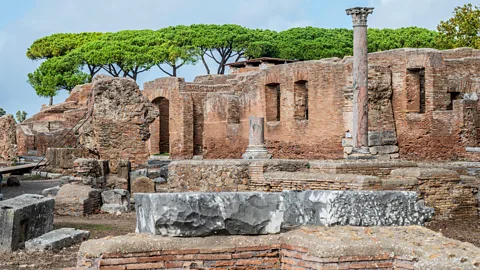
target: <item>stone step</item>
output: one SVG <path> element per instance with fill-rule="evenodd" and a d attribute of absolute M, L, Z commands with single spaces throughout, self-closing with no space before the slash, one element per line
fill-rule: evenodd
<path fill-rule="evenodd" d="M 147 163 L 148 166 L 168 166 L 168 165 L 171 161 L 172 160 L 164 159 L 149 159 Z"/>
<path fill-rule="evenodd" d="M 282 186 L 282 189 L 294 190 L 300 186 L 307 186 L 307 189 L 317 190 L 322 189 L 332 189 L 336 187 L 339 189 L 352 189 L 356 190 L 369 189 L 380 189 L 382 182 L 379 177 L 366 175 L 342 174 L 330 174 L 314 172 L 270 172 L 268 173 L 264 173 L 264 179 L 273 188 L 277 186 Z"/>
<path fill-rule="evenodd" d="M 25 243 L 25 249 L 28 251 L 33 251 L 60 250 L 67 247 L 80 243 L 88 239 L 90 235 L 90 231 L 79 230 L 72 228 L 62 228 L 55 230 L 51 231 L 39 237 L 30 240 Z"/>

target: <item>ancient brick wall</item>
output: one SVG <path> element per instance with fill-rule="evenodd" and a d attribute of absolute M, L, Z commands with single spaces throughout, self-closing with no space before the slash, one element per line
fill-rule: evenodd
<path fill-rule="evenodd" d="M 195 269 L 395 269 L 473 269 L 479 263 L 478 258 L 479 249 L 472 245 L 444 237 L 440 234 L 419 226 L 395 227 L 352 227 L 348 226 L 320 227 L 309 226 L 296 229 L 276 235 L 232 236 L 218 236 L 189 238 L 163 237 L 141 234 L 122 236 L 105 239 L 97 239 L 84 242 L 80 248 L 77 266 L 81 269 L 178 269 L 182 268 Z"/>
<path fill-rule="evenodd" d="M 451 170 L 442 169 L 416 168 L 406 168 L 392 171 L 391 178 L 384 179 L 382 189 L 385 190 L 399 190 L 416 191 L 419 195 L 419 199 L 425 200 L 426 205 L 435 208 L 435 219 L 446 219 L 457 218 L 478 217 L 478 203 L 476 196 L 479 191 L 479 184 L 474 177 L 462 177 L 457 173 Z"/>
<path fill-rule="evenodd" d="M 86 103 L 91 94 L 91 84 L 77 85 L 72 91 L 70 96 L 63 102 L 49 106 L 42 106 L 41 111 L 26 120 L 17 126 L 16 135 L 17 133 L 18 149 L 19 155 L 26 155 L 30 152 L 37 153 L 37 155 L 45 155 L 47 147 L 73 147 L 77 146 L 77 136 L 73 132 L 77 129 L 73 128 L 78 125 L 80 120 L 85 117 L 87 110 Z"/>
<path fill-rule="evenodd" d="M 168 126 L 169 134 L 169 153 L 171 157 L 176 159 L 189 158 L 193 157 L 193 104 L 191 98 L 180 93 L 180 89 L 184 87 L 185 83 L 183 79 L 179 78 L 162 78 L 149 82 L 145 82 L 142 94 L 146 96 L 151 102 L 160 99 L 164 99 L 168 100 L 169 106 L 169 122 Z M 154 122 L 150 130 L 151 136 L 147 142 L 148 149 L 150 154 L 156 154 L 160 153 L 160 135 L 161 131 L 157 129 L 158 125 Z"/>
<path fill-rule="evenodd" d="M 152 251 L 147 253 L 115 254 L 105 254 L 102 258 L 95 262 L 99 270 L 136 269 L 177 269 L 181 268 L 222 269 L 283 269 L 287 270 L 294 269 L 393 269 L 414 269 L 414 260 L 406 256 L 393 256 L 389 254 L 369 256 L 352 256 L 336 258 L 322 258 L 309 255 L 307 248 L 285 244 L 274 244 L 269 246 L 257 246 L 217 249 L 201 249 Z M 80 258 L 79 266 L 87 266 L 95 264 L 84 258 Z"/>
<path fill-rule="evenodd" d="M 462 158 L 465 154 L 465 146 L 472 144 L 471 140 L 466 140 L 462 138 L 477 136 L 471 132 L 477 128 L 474 119 L 478 119 L 477 113 L 472 111 L 468 100 L 458 100 L 451 102 L 451 91 L 459 91 L 463 94 L 470 91 L 468 87 L 462 89 L 455 85 L 465 85 L 463 77 L 472 78 L 476 76 L 471 71 L 479 68 L 480 58 L 471 58 L 467 60 L 446 60 L 442 57 L 451 59 L 464 57 L 472 54 L 472 50 L 460 51 L 440 51 L 429 49 L 401 49 L 379 53 L 374 53 L 369 55 L 369 63 L 377 65 L 390 66 L 392 74 L 392 82 L 393 94 L 392 98 L 400 157 L 413 160 L 426 159 L 432 159 L 445 160 Z M 419 78 L 419 73 L 424 73 Z M 397 62 L 396 59 L 404 59 Z M 474 127 L 470 131 L 468 127 Z"/>
<path fill-rule="evenodd" d="M 146 84 L 144 93 L 152 100 L 159 96 L 172 96 L 170 110 L 171 158 L 187 158 L 200 153 L 205 158 L 240 158 L 248 144 L 248 116 L 265 116 L 265 136 L 267 148 L 274 158 L 337 159 L 344 157 L 344 150 L 348 155 L 352 125 L 352 57 L 342 59 L 335 58 L 273 66 L 263 70 L 223 76 L 215 75 L 200 76 L 192 83 L 185 83 L 183 79 L 160 79 Z M 465 146 L 477 146 L 480 136 L 478 110 L 478 101 L 480 53 L 472 49 L 441 51 L 430 49 L 400 49 L 369 54 L 369 143 L 372 153 L 383 159 L 399 158 L 416 160 L 423 159 L 449 160 L 467 158 Z"/>

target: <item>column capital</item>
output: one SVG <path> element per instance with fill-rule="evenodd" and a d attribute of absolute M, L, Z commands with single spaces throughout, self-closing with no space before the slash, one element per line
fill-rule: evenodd
<path fill-rule="evenodd" d="M 351 15 L 352 17 L 353 22 L 353 26 L 367 26 L 367 19 L 368 15 L 373 13 L 374 8 L 364 7 L 357 7 L 353 8 L 347 9 L 346 10 L 347 15 Z"/>

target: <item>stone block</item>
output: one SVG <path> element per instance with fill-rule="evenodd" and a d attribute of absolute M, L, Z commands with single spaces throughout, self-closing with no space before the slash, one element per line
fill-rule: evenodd
<path fill-rule="evenodd" d="M 119 215 L 123 213 L 126 213 L 130 211 L 130 206 L 121 205 L 117 204 L 103 204 L 101 208 L 101 211 L 106 213 Z"/>
<path fill-rule="evenodd" d="M 93 187 L 99 187 L 103 186 L 106 182 L 106 176 L 109 172 L 108 161 L 104 160 L 100 160 L 88 158 L 83 158 L 74 160 L 74 166 L 75 176 L 82 179 L 83 184 L 92 186 Z"/>
<path fill-rule="evenodd" d="M 119 189 L 113 189 L 115 190 L 110 190 L 102 192 L 101 197 L 102 195 L 102 200 L 103 204 L 113 204 L 129 206 L 130 204 L 130 194 L 127 190 Z"/>
<path fill-rule="evenodd" d="M 155 184 L 150 178 L 146 177 L 142 177 L 135 179 L 132 183 L 131 190 L 132 194 L 139 193 L 154 193 L 155 191 Z"/>
<path fill-rule="evenodd" d="M 203 236 L 217 234 L 268 234 L 280 232 L 284 209 L 283 198 L 277 193 L 242 192 L 244 193 L 177 193 L 135 194 L 135 204 L 137 215 L 137 232 L 168 236 Z"/>
<path fill-rule="evenodd" d="M 29 194 L 25 194 L 14 198 L 0 202 L 0 253 L 5 252 L 10 252 L 24 247 L 26 241 L 40 236 L 52 230 L 53 229 L 54 207 L 55 201 L 51 198 L 46 198 L 40 195 Z"/>
<path fill-rule="evenodd" d="M 6 181 L 7 187 L 17 187 L 21 185 L 19 178 L 16 176 L 9 176 Z"/>
<path fill-rule="evenodd" d="M 61 187 L 55 199 L 56 204 L 55 207 L 55 213 L 59 215 L 75 216 L 79 216 L 92 214 L 100 212 L 100 210 L 102 203 L 102 199 L 101 194 L 102 190 L 79 184 L 66 184 Z"/>
<path fill-rule="evenodd" d="M 288 228 L 297 226 L 308 225 L 333 226 L 333 225 L 348 226 L 396 226 L 423 225 L 425 221 L 429 221 L 433 215 L 433 209 L 424 206 L 423 203 L 417 203 L 417 196 L 415 192 L 390 191 L 335 191 L 310 190 L 301 192 L 289 191 L 283 191 L 286 208 L 283 226 Z"/>
<path fill-rule="evenodd" d="M 42 195 L 46 197 L 55 197 L 58 193 L 59 189 L 60 191 L 60 186 L 56 186 L 54 187 L 45 189 L 42 191 Z"/>
<path fill-rule="evenodd" d="M 106 186 L 110 188 L 119 189 L 128 189 L 129 185 L 128 180 L 124 178 L 118 177 L 118 175 L 114 175 L 110 174 L 106 176 Z"/>
<path fill-rule="evenodd" d="M 126 179 L 128 181 L 130 178 L 131 166 L 131 162 L 127 160 L 120 160 L 118 166 L 117 173 L 118 177 Z"/>
<path fill-rule="evenodd" d="M 331 191 L 317 190 L 315 191 L 285 191 L 281 193 L 244 192 L 208 193 L 189 193 L 135 194 L 135 202 L 137 217 L 137 232 L 168 236 L 202 236 L 218 234 L 247 234 L 254 235 L 279 233 L 281 229 L 287 229 L 298 226 L 309 225 L 331 226 L 336 225 L 347 226 L 391 226 L 422 225 L 431 219 L 434 213 L 432 208 L 425 207 L 422 202 L 417 202 L 417 196 L 415 192 L 390 191 Z"/>
<path fill-rule="evenodd" d="M 74 228 L 59 228 L 61 229 L 54 230 L 42 235 L 41 236 L 30 240 L 25 243 L 25 249 L 28 251 L 56 251 L 82 242 L 88 240 L 91 232 L 83 230 L 78 230 Z"/>
<path fill-rule="evenodd" d="M 391 145 L 395 145 L 397 142 L 396 132 L 392 130 L 393 131 L 380 131 L 382 132 L 374 131 L 369 131 L 368 136 L 368 142 L 370 147 L 373 146 Z"/>
<path fill-rule="evenodd" d="M 399 149 L 398 146 L 394 145 L 385 145 L 383 146 L 376 146 L 370 147 L 370 153 L 375 155 L 378 154 L 391 154 L 398 153 Z"/>
<path fill-rule="evenodd" d="M 133 171 L 130 174 L 130 183 L 131 183 L 138 178 L 143 177 L 147 177 L 148 173 L 147 169 L 141 169 Z"/>

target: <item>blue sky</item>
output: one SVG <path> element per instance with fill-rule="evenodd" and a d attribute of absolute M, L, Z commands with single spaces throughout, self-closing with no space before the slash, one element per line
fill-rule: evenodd
<path fill-rule="evenodd" d="M 3 0 L 0 12 L 0 107 L 13 114 L 18 110 L 24 110 L 31 116 L 40 110 L 42 104 L 48 103 L 47 99 L 38 97 L 27 81 L 27 74 L 35 69 L 39 63 L 27 59 L 25 55 L 26 50 L 34 40 L 57 32 L 116 31 L 126 29 L 157 29 L 171 25 L 201 23 L 209 23 L 216 24 L 233 23 L 253 28 L 264 28 L 280 30 L 301 26 L 310 26 L 330 28 L 351 28 L 351 19 L 345 15 L 345 8 L 359 6 L 368 6 L 375 7 L 374 14 L 370 16 L 369 26 L 377 28 L 396 28 L 410 26 L 417 26 L 434 29 L 440 20 L 445 20 L 451 17 L 454 7 L 467 3 L 480 4 L 480 0 L 340 0 L 335 1 L 319 0 L 239 0 L 235 1 L 219 0 L 85 0 Z M 200 63 L 196 66 L 181 67 L 178 75 L 190 81 L 196 76 L 206 73 L 204 67 Z M 165 76 L 155 68 L 139 76 L 137 82 L 143 89 L 143 82 Z M 67 91 L 61 91 L 55 99 L 55 103 L 63 101 L 67 96 Z"/>

